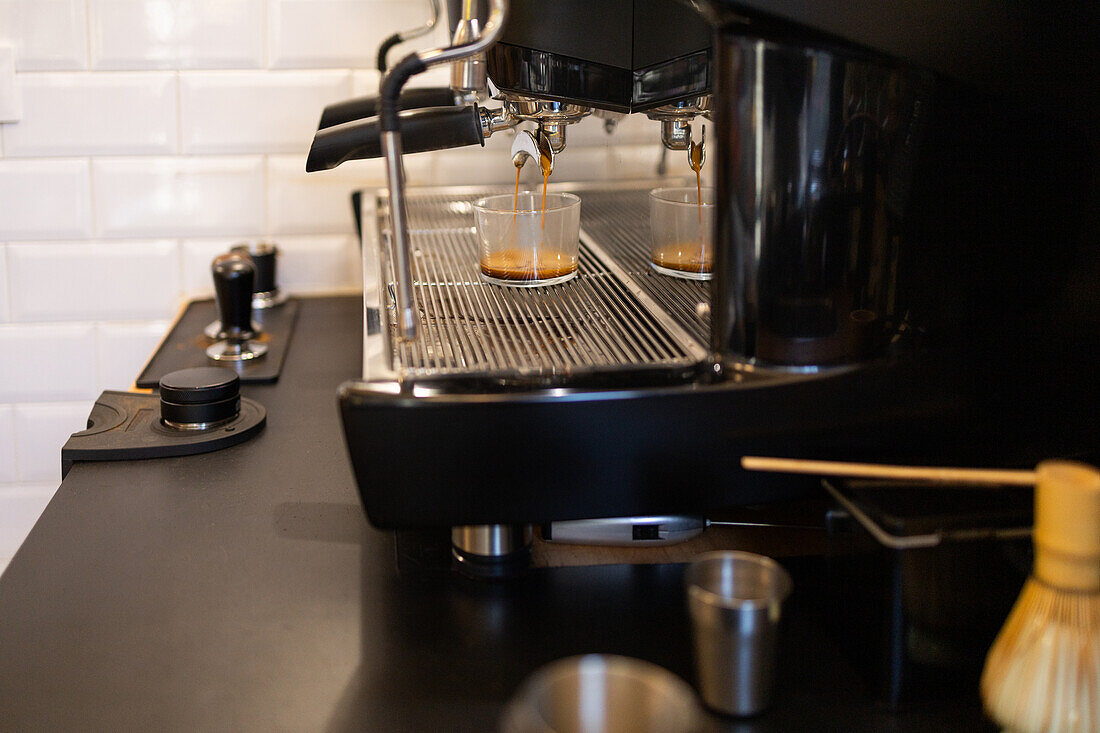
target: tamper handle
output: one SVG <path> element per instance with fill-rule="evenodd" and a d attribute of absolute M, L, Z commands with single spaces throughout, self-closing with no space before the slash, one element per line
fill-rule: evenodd
<path fill-rule="evenodd" d="M 230 253 L 218 256 L 212 263 L 212 271 L 217 305 L 224 335 L 229 340 L 240 340 L 252 337 L 252 296 L 255 271 L 250 259 L 239 254 Z"/>

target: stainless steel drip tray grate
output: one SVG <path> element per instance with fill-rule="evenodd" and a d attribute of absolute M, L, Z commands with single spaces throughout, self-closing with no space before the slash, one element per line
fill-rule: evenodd
<path fill-rule="evenodd" d="M 492 190 L 414 190 L 409 190 L 409 222 L 413 256 L 414 290 L 420 315 L 419 338 L 411 342 L 397 341 L 394 313 L 392 258 L 384 192 L 378 196 L 376 215 L 388 288 L 382 290 L 394 371 L 405 378 L 454 377 L 563 376 L 642 368 L 679 370 L 701 360 L 706 353 L 701 342 L 683 327 L 684 314 L 673 317 L 633 281 L 612 251 L 605 250 L 588 234 L 582 234 L 578 275 L 564 284 L 534 288 L 503 287 L 481 281 L 478 260 L 478 242 L 471 203 Z M 637 249 L 648 251 L 648 240 L 637 241 Z M 623 196 L 639 195 L 634 188 L 622 191 Z M 631 249 L 620 240 L 614 249 Z M 585 190 L 581 190 L 583 228 Z M 623 232 L 636 231 L 636 224 Z"/>
<path fill-rule="evenodd" d="M 655 272 L 650 265 L 649 228 L 649 189 L 653 186 L 642 189 L 630 190 L 595 190 L 587 192 L 582 203 L 582 228 L 614 264 L 622 268 L 631 281 L 700 344 L 707 344 L 710 334 L 709 308 L 699 309 L 700 303 L 710 305 L 710 286 L 708 282 L 675 278 Z"/>

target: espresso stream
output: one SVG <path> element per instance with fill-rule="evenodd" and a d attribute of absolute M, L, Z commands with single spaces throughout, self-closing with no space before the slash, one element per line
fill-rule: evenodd
<path fill-rule="evenodd" d="M 512 247 L 495 251 L 481 259 L 481 269 L 484 274 L 495 279 L 526 282 L 526 281 L 553 279 L 567 275 L 576 269 L 575 259 L 564 251 L 554 248 L 547 248 L 541 240 L 530 248 Z M 545 231 L 546 196 L 552 161 L 546 154 L 540 156 L 540 167 L 544 179 L 543 183 L 541 213 L 541 229 Z M 515 183 L 513 222 L 518 214 L 518 198 L 522 165 L 517 165 L 516 184 Z"/>
<path fill-rule="evenodd" d="M 545 220 L 546 198 L 548 179 L 551 171 L 552 159 L 543 152 L 540 156 L 540 165 L 544 180 L 542 195 L 541 229 L 545 230 Z"/>
<path fill-rule="evenodd" d="M 701 171 L 704 160 L 704 143 L 692 143 L 689 152 L 689 164 L 697 177 L 697 201 L 699 241 L 675 243 L 658 248 L 653 252 L 652 261 L 658 266 L 683 272 L 702 273 L 710 273 L 712 269 L 712 259 L 705 242 L 705 232 L 703 222 L 703 209 L 701 191 Z"/>

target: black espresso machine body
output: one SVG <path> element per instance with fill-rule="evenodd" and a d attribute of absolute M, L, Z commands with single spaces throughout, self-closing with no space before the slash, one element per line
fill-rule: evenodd
<path fill-rule="evenodd" d="M 523 2 L 509 4 L 509 16 L 499 41 L 487 52 L 487 73 L 498 89 L 516 95 L 583 105 L 614 112 L 634 113 L 683 102 L 709 93 L 712 85 L 712 28 L 694 8 L 677 0 L 601 0 L 598 4 L 581 0 L 559 0 L 555 3 Z M 584 30 L 580 33 L 575 22 L 561 22 L 566 19 L 584 19 Z"/>
<path fill-rule="evenodd" d="M 717 185 L 715 278 L 711 287 L 709 356 L 672 374 L 645 370 L 350 382 L 341 388 L 340 403 L 349 449 L 367 514 L 375 526 L 392 528 L 533 523 L 582 518 L 680 513 L 705 516 L 724 507 L 778 499 L 810 485 L 746 474 L 738 463 L 747 454 L 926 464 L 1026 466 L 1055 455 L 1095 460 L 1100 453 L 1094 349 L 1100 329 L 1096 148 L 1085 80 L 1096 67 L 1086 28 L 1096 17 L 1063 17 L 1030 35 L 1037 12 L 982 2 L 962 10 L 917 4 L 747 2 L 694 4 L 713 31 L 708 49 L 686 32 L 681 54 L 666 42 L 654 58 L 632 44 L 630 60 L 581 59 L 608 30 L 534 0 L 515 0 L 500 43 L 487 51 L 488 74 L 506 96 L 621 113 L 684 113 L 668 129 L 705 118 L 714 123 L 710 157 Z M 630 16 L 630 44 L 639 43 L 634 23 L 669 2 L 611 3 Z M 670 82 L 667 69 L 683 72 L 682 86 Z"/>

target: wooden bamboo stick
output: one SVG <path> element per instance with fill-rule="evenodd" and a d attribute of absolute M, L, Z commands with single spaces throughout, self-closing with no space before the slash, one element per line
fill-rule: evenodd
<path fill-rule="evenodd" d="M 1030 470 L 972 469 L 964 468 L 890 465 L 748 456 L 744 456 L 741 461 L 742 468 L 747 470 L 837 476 L 863 478 L 942 483 L 984 484 L 1031 486 L 1036 483 L 1036 473 Z"/>

